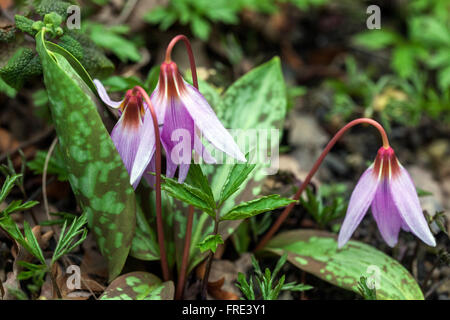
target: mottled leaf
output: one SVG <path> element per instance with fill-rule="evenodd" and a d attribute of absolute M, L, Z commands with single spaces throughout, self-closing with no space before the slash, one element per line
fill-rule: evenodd
<path fill-rule="evenodd" d="M 376 294 L 378 299 L 416 299 L 420 300 L 424 298 L 419 286 L 410 273 L 398 262 L 384 253 L 369 245 L 356 241 L 349 241 L 340 251 L 337 247 L 336 235 L 325 231 L 309 230 L 294 230 L 281 233 L 272 239 L 263 249 L 280 255 L 288 252 L 288 260 L 297 267 L 337 286 L 359 293 L 358 283 L 362 275 L 372 280 L 379 284 Z"/>
<path fill-rule="evenodd" d="M 145 214 L 142 208 L 144 206 L 143 199 L 150 200 L 148 192 L 141 196 L 137 192 L 136 219 L 136 226 L 135 235 L 133 239 L 131 248 L 130 255 L 141 260 L 148 261 L 159 260 L 160 257 L 159 248 L 156 235 L 154 229 L 152 229 L 146 218 Z"/>
<path fill-rule="evenodd" d="M 174 286 L 173 281 L 163 282 L 156 276 L 150 273 L 144 272 L 132 272 L 123 275 L 114 280 L 106 289 L 100 298 L 102 300 L 173 300 L 174 294 Z"/>
<path fill-rule="evenodd" d="M 221 217 L 221 220 L 234 220 L 245 219 L 256 215 L 265 212 L 271 211 L 278 208 L 286 206 L 297 201 L 295 200 L 281 197 L 277 194 L 266 196 L 246 202 L 244 202 L 234 207 L 229 211 Z"/>
<path fill-rule="evenodd" d="M 109 275 L 111 280 L 120 273 L 127 257 L 130 249 L 135 227 L 135 198 L 133 190 L 129 182 L 129 176 L 117 151 L 109 135 L 102 122 L 94 101 L 95 97 L 86 84 L 63 55 L 47 47 L 48 42 L 44 41 L 43 33 L 39 32 L 36 36 L 37 50 L 42 62 L 45 86 L 48 92 L 53 120 L 72 189 L 83 210 L 87 213 L 89 224 L 96 236 L 97 242 L 101 252 L 108 261 Z"/>

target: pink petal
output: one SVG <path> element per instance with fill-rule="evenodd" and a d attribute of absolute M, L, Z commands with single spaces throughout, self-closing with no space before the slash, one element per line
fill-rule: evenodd
<path fill-rule="evenodd" d="M 373 172 L 373 164 L 364 172 L 357 184 L 351 196 L 345 219 L 341 227 L 338 239 L 338 248 L 342 248 L 350 238 L 356 228 L 360 223 L 372 202 L 374 198 L 379 182 L 378 176 L 375 176 Z"/>
<path fill-rule="evenodd" d="M 380 232 L 383 238 L 387 244 L 391 247 L 393 247 L 397 244 L 399 231 L 400 231 L 402 220 L 394 203 L 392 197 L 387 179 L 383 179 L 379 184 L 371 207 L 373 215 L 377 223 Z"/>
<path fill-rule="evenodd" d="M 98 79 L 94 79 L 93 82 L 97 89 L 99 95 L 101 99 L 104 103 L 110 107 L 115 109 L 119 108 L 123 100 L 118 102 L 111 100 L 109 96 L 106 91 L 106 90 L 102 84 Z"/>
<path fill-rule="evenodd" d="M 164 92 L 161 92 L 159 82 L 158 83 L 155 89 L 152 94 L 151 93 L 150 99 L 153 105 L 158 121 L 159 126 L 162 126 L 164 122 L 165 113 L 170 100 L 166 97 Z"/>
<path fill-rule="evenodd" d="M 171 99 L 171 106 L 167 107 L 164 119 L 164 126 L 161 135 L 161 140 L 166 152 L 167 164 L 167 176 L 170 177 L 174 175 L 177 165 L 181 165 L 178 180 L 180 183 L 184 181 L 192 159 L 192 151 L 194 143 L 194 123 L 190 115 L 179 99 Z"/>
<path fill-rule="evenodd" d="M 210 106 L 204 97 L 200 94 L 198 90 L 183 80 L 187 90 L 183 92 L 180 98 L 194 121 L 196 126 L 200 129 L 202 133 L 211 144 L 221 151 L 242 162 L 247 162 L 244 156 L 228 131 L 223 126 Z"/>
<path fill-rule="evenodd" d="M 140 132 L 139 128 L 131 128 L 124 126 L 123 116 L 121 117 L 113 129 L 111 133 L 111 137 L 116 147 L 129 174 L 131 174 L 137 151 L 139 147 L 140 141 Z M 130 184 L 134 184 L 133 183 L 130 179 Z"/>
<path fill-rule="evenodd" d="M 214 164 L 217 162 L 216 160 L 205 147 L 201 141 L 201 140 L 196 134 L 194 139 L 194 149 L 197 154 L 200 155 L 206 164 Z"/>
<path fill-rule="evenodd" d="M 431 246 L 435 246 L 436 244 L 434 237 L 431 232 L 424 216 L 414 184 L 407 171 L 400 164 L 400 169 L 397 175 L 393 176 L 390 180 L 390 187 L 393 200 L 407 228 L 425 243 Z"/>
<path fill-rule="evenodd" d="M 151 114 L 147 109 L 144 115 L 142 127 L 139 133 L 140 137 L 140 141 L 132 167 L 130 175 L 130 183 L 136 188 L 145 170 L 153 157 L 155 150 L 155 134 L 154 127 L 152 119 Z"/>

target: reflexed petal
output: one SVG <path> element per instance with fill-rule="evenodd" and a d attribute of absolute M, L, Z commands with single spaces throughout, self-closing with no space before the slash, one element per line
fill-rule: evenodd
<path fill-rule="evenodd" d="M 139 131 L 140 141 L 132 167 L 130 175 L 130 183 L 136 188 L 142 176 L 150 161 L 153 157 L 155 150 L 155 135 L 153 123 L 152 119 L 151 114 L 147 109 L 144 115 L 142 127 Z"/>
<path fill-rule="evenodd" d="M 117 109 L 121 104 L 123 100 L 118 102 L 111 100 L 109 96 L 106 91 L 106 90 L 102 84 L 98 79 L 94 79 L 93 82 L 95 85 L 97 89 L 99 95 L 101 99 L 104 103 L 112 108 Z"/>
<path fill-rule="evenodd" d="M 390 185 L 392 197 L 401 217 L 406 225 L 411 231 L 414 234 L 424 242 L 431 246 L 435 246 L 436 244 L 435 240 L 430 230 L 427 222 L 424 216 L 414 184 L 406 169 L 400 166 L 400 170 L 397 175 L 390 179 Z"/>
<path fill-rule="evenodd" d="M 385 179 L 379 183 L 371 208 L 373 215 L 377 223 L 380 232 L 383 238 L 387 244 L 391 247 L 393 247 L 397 244 L 399 231 L 400 231 L 402 220 L 394 203 L 390 191 L 389 184 L 389 180 Z"/>
<path fill-rule="evenodd" d="M 183 80 L 186 86 L 186 91 L 182 94 L 181 98 L 189 113 L 194 120 L 195 124 L 201 131 L 208 141 L 218 149 L 223 152 L 242 162 L 247 162 L 244 156 L 228 131 L 223 126 L 206 100 L 195 88 Z"/>
<path fill-rule="evenodd" d="M 372 202 L 374 198 L 378 185 L 379 181 L 378 177 L 373 174 L 373 164 L 364 172 L 357 184 L 351 196 L 345 219 L 341 227 L 338 239 L 338 247 L 341 248 L 350 238 L 356 228 L 360 223 Z"/>

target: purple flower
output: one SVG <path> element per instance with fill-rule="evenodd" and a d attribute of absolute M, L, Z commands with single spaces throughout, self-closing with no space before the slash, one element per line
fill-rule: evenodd
<path fill-rule="evenodd" d="M 190 166 L 193 150 L 202 157 L 206 163 L 215 163 L 215 160 L 202 144 L 200 136 L 203 136 L 217 149 L 240 161 L 247 161 L 228 131 L 223 126 L 206 100 L 198 90 L 183 80 L 175 63 L 167 61 L 161 64 L 159 81 L 150 99 L 155 107 L 159 123 L 164 122 L 161 131 L 161 142 L 166 152 L 167 166 L 166 176 L 173 177 L 179 165 L 178 182 L 184 182 Z"/>
<path fill-rule="evenodd" d="M 150 112 L 147 105 L 143 100 L 141 93 L 137 90 L 128 90 L 123 100 L 118 102 L 112 101 L 109 97 L 105 89 L 99 80 L 95 79 L 94 82 L 97 88 L 99 96 L 105 104 L 114 109 L 118 110 L 120 116 L 118 121 L 111 133 L 111 137 L 117 149 L 130 176 L 130 183 L 135 190 L 140 181 L 145 169 L 149 166 L 154 167 L 155 137 L 153 124 Z"/>
<path fill-rule="evenodd" d="M 400 230 L 411 232 L 427 244 L 434 247 L 436 244 L 423 213 L 414 184 L 410 176 L 406 170 L 400 163 L 396 157 L 394 151 L 391 147 L 381 147 L 373 164 L 362 175 L 351 196 L 347 212 L 338 237 L 338 247 L 341 248 L 350 238 L 354 231 L 361 221 L 370 206 L 380 232 L 385 241 L 390 247 L 394 247 L 397 243 Z"/>

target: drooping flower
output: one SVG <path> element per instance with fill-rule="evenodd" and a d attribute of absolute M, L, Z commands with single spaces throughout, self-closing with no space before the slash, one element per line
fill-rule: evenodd
<path fill-rule="evenodd" d="M 201 136 L 205 137 L 215 148 L 240 161 L 247 161 L 230 134 L 221 123 L 207 101 L 199 91 L 184 80 L 180 74 L 177 65 L 171 61 L 164 61 L 161 66 L 158 84 L 151 96 L 151 101 L 155 107 L 159 123 L 164 122 L 161 131 L 161 142 L 166 152 L 167 166 L 166 176 L 173 177 L 179 165 L 178 181 L 183 182 L 187 175 L 192 157 L 192 149 L 207 163 L 216 163 L 214 159 L 201 142 Z M 180 139 L 183 147 L 179 149 Z"/>
<path fill-rule="evenodd" d="M 400 230 L 411 232 L 428 245 L 435 246 L 436 244 L 423 213 L 413 181 L 406 170 L 397 159 L 392 148 L 383 146 L 379 150 L 374 163 L 364 172 L 352 193 L 346 215 L 338 237 L 338 247 L 341 248 L 350 238 L 356 228 L 360 223 L 370 206 L 380 232 L 384 240 L 389 246 L 394 247 L 397 243 Z"/>
<path fill-rule="evenodd" d="M 141 94 L 138 90 L 128 90 L 123 100 L 118 102 L 111 100 L 104 87 L 98 79 L 93 80 L 99 95 L 103 102 L 110 107 L 117 110 L 120 115 L 119 119 L 111 133 L 111 137 L 117 149 L 130 176 L 130 183 L 135 190 L 139 183 L 146 168 L 154 162 L 155 144 L 155 133 L 150 111 Z"/>

